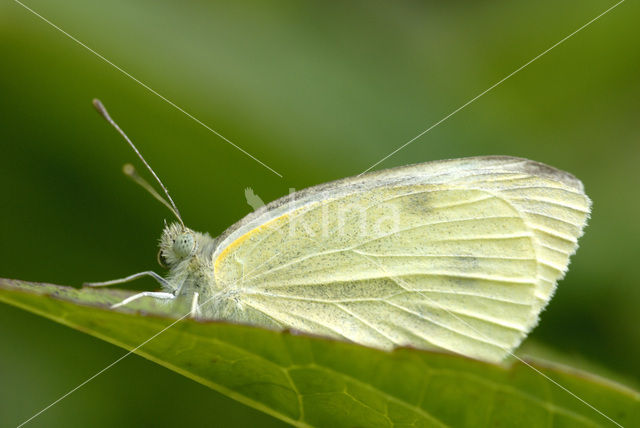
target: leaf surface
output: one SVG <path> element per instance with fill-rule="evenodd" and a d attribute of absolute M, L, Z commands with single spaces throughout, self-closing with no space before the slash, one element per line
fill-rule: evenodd
<path fill-rule="evenodd" d="M 297 426 L 425 427 L 438 426 L 472 427 L 479 426 L 616 426 L 607 419 L 557 386 L 523 363 L 515 362 L 507 367 L 485 363 L 450 354 L 404 349 L 386 352 L 352 344 L 288 332 L 281 332 L 219 322 L 204 322 L 187 319 L 175 323 L 189 309 L 185 301 L 182 306 L 167 305 L 148 299 L 140 300 L 120 310 L 112 310 L 107 307 L 129 295 L 126 291 L 110 289 L 82 289 L 4 279 L 0 279 L 0 300 L 46 317 L 115 344 L 140 355 L 246 404 Z M 534 367 L 623 426 L 640 426 L 640 394 L 622 386 L 595 376 L 565 367 L 531 363 Z"/>

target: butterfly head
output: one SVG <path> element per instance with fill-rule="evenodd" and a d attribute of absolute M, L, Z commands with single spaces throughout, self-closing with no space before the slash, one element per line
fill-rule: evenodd
<path fill-rule="evenodd" d="M 197 252 L 198 244 L 195 232 L 179 223 L 173 223 L 165 227 L 160 240 L 159 250 L 157 258 L 160 265 L 166 268 L 171 268 L 184 260 L 191 258 Z"/>

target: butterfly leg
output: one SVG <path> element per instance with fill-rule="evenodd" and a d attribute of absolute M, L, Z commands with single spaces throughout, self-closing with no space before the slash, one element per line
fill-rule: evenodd
<path fill-rule="evenodd" d="M 198 292 L 194 292 L 194 293 L 191 306 L 190 317 L 192 318 L 196 318 L 198 314 L 199 306 L 198 302 L 199 298 L 199 294 Z"/>
<path fill-rule="evenodd" d="M 125 305 L 140 298 L 145 297 L 152 297 L 160 299 L 171 299 L 175 298 L 175 294 L 164 292 L 152 292 L 146 291 L 131 296 L 125 299 L 118 303 L 111 305 L 111 309 L 117 308 Z"/>
<path fill-rule="evenodd" d="M 108 281 L 102 282 L 96 282 L 84 283 L 83 286 L 96 287 L 109 286 L 117 284 L 129 282 L 144 276 L 149 276 L 154 279 L 164 287 L 167 287 L 168 285 L 167 281 L 158 274 L 152 271 L 144 271 L 126 277 Z"/>

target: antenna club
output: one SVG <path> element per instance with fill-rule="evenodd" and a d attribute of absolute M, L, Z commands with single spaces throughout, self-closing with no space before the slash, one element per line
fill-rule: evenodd
<path fill-rule="evenodd" d="M 111 119 L 106 109 L 100 100 L 96 98 L 92 99 L 92 104 L 99 114 L 109 121 L 112 121 L 109 119 Z"/>
<path fill-rule="evenodd" d="M 132 164 L 128 163 L 126 163 L 125 165 L 124 163 L 122 170 L 124 174 L 128 176 L 132 176 L 136 175 L 136 171 L 134 166 Z"/>

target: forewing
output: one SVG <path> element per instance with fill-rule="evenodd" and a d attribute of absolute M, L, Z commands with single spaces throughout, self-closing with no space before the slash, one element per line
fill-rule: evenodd
<path fill-rule="evenodd" d="M 563 276 L 586 221 L 590 204 L 579 181 L 567 174 L 531 161 L 504 156 L 443 161 L 392 169 L 311 188 L 268 205 L 235 226 L 221 239 L 214 255 L 216 282 L 235 291 L 234 300 L 239 310 L 233 312 L 234 320 L 261 323 L 266 319 L 277 325 L 311 333 L 342 338 L 366 345 L 387 349 L 397 346 L 443 349 L 496 362 L 517 346 L 537 322 L 539 313 L 552 296 L 557 280 Z"/>

